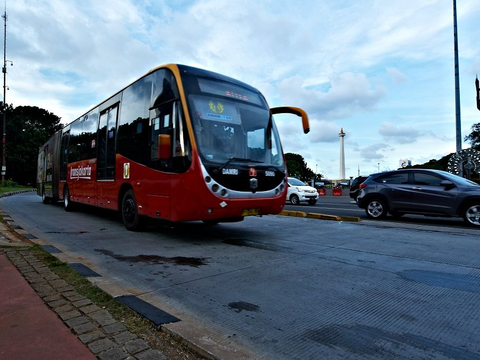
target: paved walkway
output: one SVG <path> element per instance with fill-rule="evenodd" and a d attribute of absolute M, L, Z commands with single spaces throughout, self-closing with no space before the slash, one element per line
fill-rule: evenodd
<path fill-rule="evenodd" d="M 26 244 L 13 235 L 10 227 L 0 222 L 0 359 L 17 360 L 97 360 L 166 360 L 165 355 L 161 352 L 151 348 L 146 342 L 127 330 L 123 324 L 115 320 L 108 311 L 100 308 L 78 293 L 69 285 L 32 254 Z M 9 221 L 9 216 L 0 211 L 5 220 Z"/>
<path fill-rule="evenodd" d="M 95 360 L 96 358 L 91 352 L 64 324 L 44 303 L 18 271 L 8 260 L 4 255 L 0 255 L 0 309 L 0 358 L 4 359 L 27 360 L 41 360 L 45 359 L 56 360 L 70 359 L 85 360 Z"/>

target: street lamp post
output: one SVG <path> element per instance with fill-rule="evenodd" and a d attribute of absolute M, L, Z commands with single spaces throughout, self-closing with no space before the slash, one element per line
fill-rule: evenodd
<path fill-rule="evenodd" d="M 7 68 L 7 64 L 9 61 L 12 67 L 14 62 L 6 59 L 6 48 L 7 26 L 7 22 L 6 3 L 5 5 L 5 9 L 3 17 L 4 21 L 4 61 L 2 70 L 3 74 L 3 125 L 2 148 L 2 162 L 1 173 L 2 179 L 1 186 L 3 187 L 5 186 L 6 164 L 6 125 L 7 119 L 6 114 L 8 106 L 6 100 L 6 92 L 7 88 L 6 81 Z"/>
<path fill-rule="evenodd" d="M 459 152 L 462 150 L 461 125 L 460 95 L 459 70 L 458 45 L 457 19 L 456 0 L 453 0 L 453 10 L 454 32 L 454 59 L 455 81 L 455 102 L 456 124 L 456 151 Z"/>
<path fill-rule="evenodd" d="M 477 75 L 475 82 L 476 91 L 476 95 L 477 109 L 480 110 L 480 84 Z"/>
<path fill-rule="evenodd" d="M 6 165 L 6 113 L 7 109 L 6 100 L 6 62 L 7 64 L 6 57 L 6 24 L 7 20 L 6 9 L 3 16 L 4 20 L 4 64 L 2 69 L 3 73 L 3 126 L 2 149 L 2 166 L 1 170 L 2 180 L 2 187 L 6 186 L 5 185 Z"/>

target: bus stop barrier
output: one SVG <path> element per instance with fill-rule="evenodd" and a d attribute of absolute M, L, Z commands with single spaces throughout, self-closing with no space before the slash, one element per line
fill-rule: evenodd
<path fill-rule="evenodd" d="M 342 189 L 332 189 L 332 195 L 335 196 L 341 196 L 342 194 Z"/>
<path fill-rule="evenodd" d="M 325 196 L 326 194 L 326 189 L 317 189 L 318 195 L 321 196 Z"/>

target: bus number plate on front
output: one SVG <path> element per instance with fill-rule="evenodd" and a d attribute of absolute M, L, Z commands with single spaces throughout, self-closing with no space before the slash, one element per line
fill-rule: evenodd
<path fill-rule="evenodd" d="M 253 208 L 249 209 L 244 209 L 242 212 L 242 216 L 254 216 L 259 214 L 259 209 L 257 208 Z"/>

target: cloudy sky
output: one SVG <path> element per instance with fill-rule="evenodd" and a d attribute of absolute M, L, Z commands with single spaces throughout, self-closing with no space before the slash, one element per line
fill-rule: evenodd
<path fill-rule="evenodd" d="M 397 168 L 401 159 L 409 159 L 415 164 L 439 158 L 455 150 L 455 120 L 452 0 L 302 0 L 7 0 L 7 59 L 13 61 L 14 67 L 8 65 L 7 86 L 7 104 L 40 106 L 61 117 L 63 123 L 68 123 L 152 68 L 165 63 L 180 63 L 219 72 L 255 86 L 266 96 L 270 106 L 291 105 L 304 108 L 310 116 L 311 133 L 304 135 L 298 118 L 283 115 L 276 118 L 285 152 L 301 153 L 311 169 L 331 179 L 339 178 L 339 132 L 342 127 L 345 132 L 346 176 L 353 176 Z M 457 5 L 459 41 L 462 127 L 463 136 L 470 134 L 472 124 L 480 122 L 480 112 L 476 109 L 474 79 L 480 72 L 480 0 L 460 0 Z"/>

